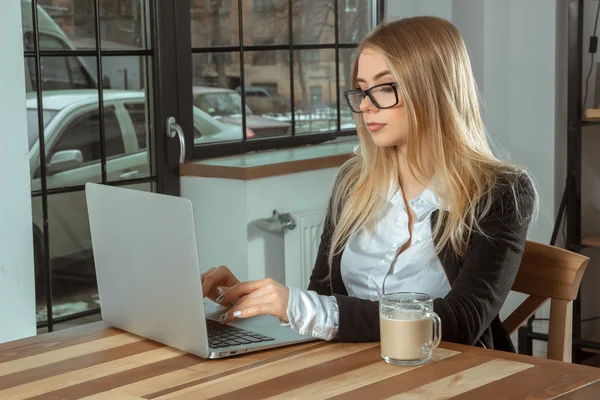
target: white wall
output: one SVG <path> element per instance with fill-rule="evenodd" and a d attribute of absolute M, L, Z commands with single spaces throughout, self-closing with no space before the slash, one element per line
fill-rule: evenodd
<path fill-rule="evenodd" d="M 25 81 L 23 65 L 23 47 L 21 29 L 21 8 L 13 2 L 2 1 L 0 5 L 0 52 L 3 58 L 0 64 L 0 75 L 3 87 L 0 93 L 0 120 L 2 124 L 0 130 L 0 343 L 36 334 L 33 254 L 32 221 L 26 116 L 25 111 Z"/>
<path fill-rule="evenodd" d="M 245 181 L 241 180 L 191 177 L 181 177 L 181 196 L 190 199 L 194 206 L 198 248 L 201 270 L 205 271 L 214 266 L 227 265 L 241 281 L 259 279 L 270 277 L 282 283 L 285 283 L 285 257 L 283 233 L 271 233 L 258 228 L 255 223 L 258 219 L 271 217 L 273 210 L 283 213 L 291 213 L 313 211 L 324 211 L 337 168 L 328 168 L 319 170 Z"/>
<path fill-rule="evenodd" d="M 540 203 L 540 212 L 528 235 L 528 239 L 546 243 L 550 240 L 555 214 L 555 146 L 554 137 L 556 129 L 555 65 L 556 51 L 555 39 L 556 23 L 556 5 L 554 1 L 536 0 L 526 2 L 512 0 L 499 2 L 486 0 L 484 11 L 484 34 L 483 81 L 484 117 L 490 138 L 497 148 L 497 152 L 503 159 L 525 167 L 536 181 Z M 501 317 L 505 317 L 526 297 L 512 293 L 502 310 Z M 539 315 L 547 318 L 549 311 L 548 304 Z"/>

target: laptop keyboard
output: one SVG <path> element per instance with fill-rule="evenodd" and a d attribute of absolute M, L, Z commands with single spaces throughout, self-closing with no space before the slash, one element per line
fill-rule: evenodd
<path fill-rule="evenodd" d="M 206 319 L 207 327 L 209 347 L 216 349 L 220 348 L 257 343 L 264 342 L 273 341 L 274 338 L 266 336 L 239 328 L 230 325 L 222 324 L 212 320 Z"/>

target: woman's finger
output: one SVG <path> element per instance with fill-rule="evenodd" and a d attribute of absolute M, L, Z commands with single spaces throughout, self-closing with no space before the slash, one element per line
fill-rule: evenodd
<path fill-rule="evenodd" d="M 224 266 L 209 269 L 203 276 L 201 280 L 202 285 L 203 295 L 214 301 L 221 293 L 217 292 L 219 287 L 223 287 L 227 288 L 236 284 L 238 280 L 228 268 Z"/>
<path fill-rule="evenodd" d="M 262 296 L 268 294 L 269 292 L 267 288 L 263 286 L 256 290 L 247 294 L 240 298 L 234 297 L 229 293 L 226 297 L 226 292 L 232 288 L 222 288 L 225 289 L 220 296 L 216 298 L 216 302 L 223 305 L 228 304 L 234 305 L 241 301 L 247 300 Z"/>
<path fill-rule="evenodd" d="M 270 286 L 273 280 L 269 278 L 266 279 L 243 282 L 236 285 L 232 287 L 224 293 L 222 300 L 226 302 L 236 298 L 240 299 L 245 296 L 261 288 Z"/>
<path fill-rule="evenodd" d="M 210 273 L 211 274 L 206 275 L 202 282 L 202 286 L 203 296 L 208 298 L 214 301 L 220 294 L 217 289 L 219 286 L 223 284 L 224 279 L 217 269 L 216 269 Z"/>
<path fill-rule="evenodd" d="M 201 282 L 203 282 L 206 277 L 207 276 L 216 270 L 216 267 L 213 267 L 209 269 L 208 270 L 201 274 Z"/>
<path fill-rule="evenodd" d="M 226 324 L 235 318 L 248 318 L 254 316 L 266 314 L 272 314 L 274 309 L 273 304 L 273 300 L 274 296 L 268 294 L 244 301 L 242 300 L 237 304 L 225 313 L 221 315 L 219 321 Z"/>
<path fill-rule="evenodd" d="M 201 282 L 202 288 L 203 296 L 211 298 L 211 292 L 215 283 L 215 279 L 216 277 L 212 273 L 205 276 L 202 280 L 202 284 Z"/>

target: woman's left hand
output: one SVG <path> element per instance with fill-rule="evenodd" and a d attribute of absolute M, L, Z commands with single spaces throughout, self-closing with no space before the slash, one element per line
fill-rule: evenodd
<path fill-rule="evenodd" d="M 272 279 L 268 278 L 262 280 L 243 282 L 232 287 L 216 300 L 220 303 L 228 304 L 231 299 L 239 299 L 235 306 L 230 309 L 219 318 L 222 323 L 227 323 L 236 318 L 247 318 L 259 315 L 272 315 L 277 317 L 286 322 L 288 322 L 287 313 L 289 290 L 286 286 L 280 284 Z"/>

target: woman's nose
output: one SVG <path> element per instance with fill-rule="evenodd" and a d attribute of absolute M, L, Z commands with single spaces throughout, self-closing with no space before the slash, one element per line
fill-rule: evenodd
<path fill-rule="evenodd" d="M 377 110 L 377 107 L 374 105 L 369 96 L 365 96 L 361 102 L 360 104 L 360 108 L 362 112 L 370 112 Z"/>

